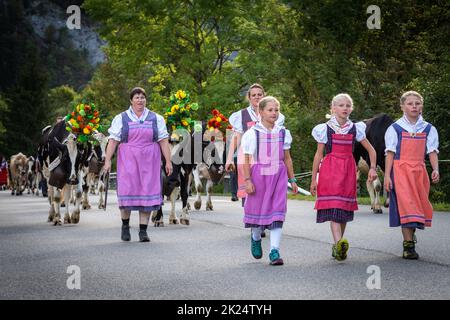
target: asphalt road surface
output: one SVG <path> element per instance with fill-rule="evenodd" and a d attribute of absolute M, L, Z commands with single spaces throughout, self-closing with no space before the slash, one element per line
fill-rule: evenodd
<path fill-rule="evenodd" d="M 415 261 L 402 260 L 402 239 L 400 229 L 388 227 L 388 214 L 373 215 L 368 206 L 361 205 L 353 222 L 349 223 L 346 234 L 350 247 L 347 260 L 339 263 L 331 258 L 331 236 L 329 223 L 316 224 L 313 202 L 289 200 L 280 253 L 285 262 L 285 266 L 270 266 L 268 262 L 269 238 L 263 239 L 264 257 L 257 261 L 250 254 L 250 231 L 243 228 L 242 218 L 243 212 L 239 202 L 231 202 L 229 197 L 213 197 L 214 211 L 204 211 L 205 203 L 200 211 L 191 211 L 191 226 L 168 225 L 168 204 L 164 205 L 166 226 L 162 228 L 149 227 L 150 243 L 138 243 L 138 213 L 133 213 L 131 219 L 132 242 L 121 242 L 120 237 L 120 216 L 114 191 L 109 192 L 107 211 L 97 210 L 98 196 L 91 196 L 92 209 L 82 211 L 79 224 L 56 226 L 46 222 L 49 206 L 46 198 L 29 195 L 12 196 L 6 191 L 1 191 L 0 199 L 0 299 L 209 299 L 282 299 L 450 299 L 450 213 L 435 212 L 433 220 L 433 227 L 417 233 L 418 241 L 416 249 L 422 259 Z M 182 204 L 177 203 L 178 215 Z"/>

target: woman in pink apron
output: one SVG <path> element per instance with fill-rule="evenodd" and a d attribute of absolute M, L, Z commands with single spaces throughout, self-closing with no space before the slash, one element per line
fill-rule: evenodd
<path fill-rule="evenodd" d="M 439 182 L 438 154 L 438 135 L 435 127 L 423 120 L 421 113 L 423 106 L 423 99 L 421 95 L 413 90 L 401 95 L 400 104 L 404 115 L 387 129 L 385 136 L 386 148 L 386 163 L 384 183 L 386 190 L 390 192 L 389 210 L 391 227 L 402 226 L 403 242 L 403 259 L 416 259 L 420 258 L 415 249 L 416 238 L 415 230 L 431 226 L 433 209 L 429 199 L 430 182 L 424 160 L 427 153 L 432 167 L 431 180 L 435 183 Z"/>
<path fill-rule="evenodd" d="M 126 242 L 131 240 L 129 223 L 131 211 L 135 210 L 139 211 L 140 221 L 139 241 L 144 242 L 150 242 L 147 232 L 147 228 L 151 211 L 158 210 L 163 203 L 160 180 L 161 150 L 166 161 L 166 174 L 171 175 L 172 167 L 168 141 L 168 134 L 163 117 L 146 108 L 146 94 L 144 89 L 137 87 L 132 90 L 130 96 L 131 107 L 115 117 L 109 130 L 110 135 L 106 153 L 104 170 L 111 171 L 111 160 L 117 145 L 119 145 L 117 163 L 117 195 L 122 221 L 122 232 L 121 239 Z"/>
<path fill-rule="evenodd" d="M 319 144 L 313 162 L 311 187 L 310 188 L 312 195 L 317 195 L 315 206 L 317 213 L 317 224 L 329 221 L 334 241 L 332 248 L 332 257 L 339 261 L 346 259 L 349 246 L 348 240 L 343 238 L 347 222 L 353 221 L 354 211 L 358 209 L 356 194 L 356 165 L 353 156 L 353 149 L 355 141 L 359 141 L 364 148 L 368 151 L 372 165 L 367 179 L 371 181 L 377 177 L 375 169 L 376 157 L 376 152 L 365 136 L 365 124 L 350 122 L 349 117 L 353 109 L 353 102 L 349 94 L 339 94 L 333 98 L 331 106 L 333 115 L 327 123 L 320 124 L 313 129 L 312 135 Z M 323 156 L 325 150 L 327 156 Z"/>

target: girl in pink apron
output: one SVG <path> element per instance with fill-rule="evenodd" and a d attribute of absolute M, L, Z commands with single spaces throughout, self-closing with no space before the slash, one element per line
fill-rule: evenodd
<path fill-rule="evenodd" d="M 255 125 L 259 120 L 259 116 L 258 105 L 260 100 L 265 96 L 265 92 L 263 88 L 260 84 L 255 83 L 249 87 L 246 97 L 251 106 L 233 113 L 229 118 L 229 121 L 233 128 L 233 135 L 232 137 L 225 167 L 226 171 L 230 172 L 230 175 L 237 175 L 237 180 L 232 176 L 231 183 L 237 184 L 231 186 L 232 198 L 233 202 L 238 198 L 242 198 L 242 206 L 244 206 L 246 196 L 243 166 L 245 159 L 241 144 L 242 135 Z M 284 122 L 284 116 L 280 113 L 276 123 L 278 126 L 283 126 Z M 262 232 L 262 237 L 265 237 L 265 231 Z"/>
<path fill-rule="evenodd" d="M 353 109 L 353 102 L 349 94 L 339 94 L 333 98 L 331 106 L 333 117 L 326 123 L 320 124 L 313 129 L 312 135 L 319 144 L 313 162 L 311 187 L 310 188 L 312 195 L 317 195 L 315 206 L 317 213 L 317 224 L 329 221 L 334 241 L 332 248 L 332 257 L 339 261 L 346 259 L 349 246 L 348 240 L 343 237 L 347 223 L 353 220 L 355 210 L 358 210 L 356 195 L 356 165 L 353 156 L 353 149 L 355 140 L 360 142 L 368 152 L 372 163 L 367 180 L 371 181 L 376 178 L 375 164 L 376 160 L 376 153 L 374 149 L 365 137 L 365 124 L 350 122 L 349 117 Z M 327 156 L 323 156 L 325 150 Z"/>
<path fill-rule="evenodd" d="M 428 198 L 430 187 L 430 183 L 424 162 L 425 154 L 429 155 L 431 165 L 433 169 L 431 176 L 433 183 L 439 182 L 438 157 L 438 137 L 437 130 L 430 124 L 424 121 L 421 115 L 423 104 L 423 97 L 415 91 L 409 91 L 402 95 L 400 102 L 404 116 L 389 127 L 385 134 L 386 150 L 385 187 L 390 193 L 389 211 L 390 215 L 390 227 L 396 227 L 401 226 L 403 235 L 403 259 L 416 259 L 420 258 L 415 249 L 416 238 L 415 233 L 416 228 L 421 229 L 431 227 L 433 208 Z"/>
<path fill-rule="evenodd" d="M 245 227 L 252 229 L 251 244 L 251 251 L 254 258 L 258 259 L 262 258 L 261 233 L 265 229 L 271 229 L 270 236 L 271 247 L 269 258 L 271 265 L 280 265 L 284 263 L 279 252 L 279 246 L 281 238 L 281 232 L 287 209 L 287 180 L 292 183 L 294 194 L 298 189 L 294 175 L 292 161 L 289 151 L 292 138 L 288 130 L 275 124 L 279 113 L 279 101 L 273 97 L 268 96 L 262 99 L 259 104 L 261 122 L 259 122 L 245 133 L 242 139 L 242 146 L 245 159 L 243 174 L 245 183 L 246 199 L 244 207 L 244 219 Z"/>
<path fill-rule="evenodd" d="M 117 195 L 122 217 L 122 241 L 130 241 L 129 222 L 130 214 L 133 209 L 139 211 L 140 219 L 140 225 L 139 238 L 141 242 L 149 242 L 150 240 L 147 234 L 147 228 L 151 211 L 158 210 L 163 203 L 161 188 L 161 170 L 160 166 L 161 160 L 161 149 L 166 160 L 166 171 L 169 175 L 172 170 L 170 154 L 168 143 L 168 135 L 163 117 L 145 108 L 146 97 L 145 92 L 142 88 L 134 88 L 130 95 L 132 106 L 126 111 L 116 116 L 109 131 L 110 137 L 106 152 L 105 163 L 105 170 L 109 171 L 111 166 L 111 159 L 116 147 L 119 143 L 117 163 Z"/>

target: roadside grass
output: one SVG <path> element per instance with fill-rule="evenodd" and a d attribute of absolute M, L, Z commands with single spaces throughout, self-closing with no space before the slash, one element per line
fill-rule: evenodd
<path fill-rule="evenodd" d="M 450 203 L 438 202 L 433 203 L 432 201 L 433 209 L 435 211 L 439 211 L 450 212 Z M 288 199 L 294 200 L 315 201 L 315 197 L 299 194 L 288 194 Z M 358 204 L 365 205 L 369 205 L 371 204 L 370 197 L 358 197 Z M 383 205 L 385 199 L 381 196 L 380 200 Z"/>

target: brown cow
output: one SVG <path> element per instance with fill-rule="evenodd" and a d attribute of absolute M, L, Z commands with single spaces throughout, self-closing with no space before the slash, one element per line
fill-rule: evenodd
<path fill-rule="evenodd" d="M 12 187 L 12 191 L 11 195 L 22 195 L 24 189 L 26 184 L 27 164 L 27 158 L 23 153 L 18 153 L 18 154 L 11 156 L 10 162 L 10 166 L 9 170 L 11 187 Z"/>

